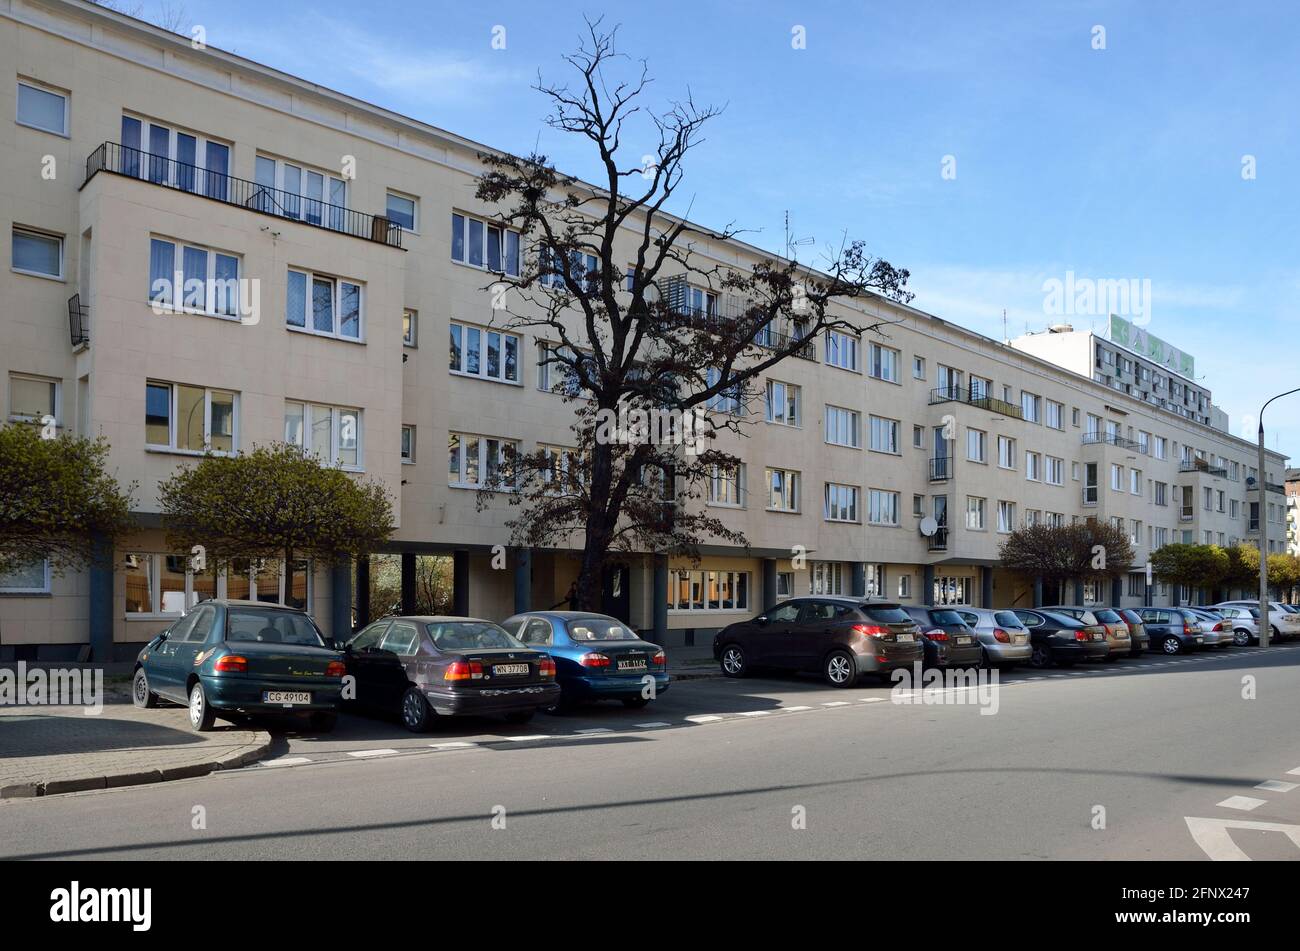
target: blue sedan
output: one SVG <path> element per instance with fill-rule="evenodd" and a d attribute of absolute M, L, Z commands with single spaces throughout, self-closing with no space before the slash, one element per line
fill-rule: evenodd
<path fill-rule="evenodd" d="M 662 648 L 646 641 L 616 618 L 588 612 L 560 611 L 541 611 L 518 614 L 506 620 L 502 626 L 528 647 L 547 652 L 555 660 L 557 681 L 561 687 L 561 699 L 548 712 L 561 712 L 585 701 L 606 699 L 619 700 L 628 708 L 640 709 L 669 688 L 670 678 L 666 669 L 666 656 Z"/>

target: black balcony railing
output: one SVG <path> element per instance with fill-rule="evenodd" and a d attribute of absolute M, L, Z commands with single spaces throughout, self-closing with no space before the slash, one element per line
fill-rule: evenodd
<path fill-rule="evenodd" d="M 1223 477 L 1227 477 L 1227 468 L 1214 467 L 1199 461 L 1189 463 L 1187 462 L 1180 463 L 1179 469 L 1180 473 L 1204 473 L 1211 476 Z"/>
<path fill-rule="evenodd" d="M 1106 444 L 1132 451 L 1141 451 L 1141 445 L 1136 441 L 1113 434 L 1100 432 L 1085 432 L 1082 436 L 1083 445 Z"/>
<path fill-rule="evenodd" d="M 946 551 L 948 547 L 948 528 L 940 526 L 934 534 L 928 538 L 928 550 L 932 552 L 939 551 Z"/>
<path fill-rule="evenodd" d="M 934 482 L 949 481 L 953 476 L 953 456 L 942 456 L 929 459 L 929 481 Z"/>
<path fill-rule="evenodd" d="M 755 336 L 754 341 L 757 345 L 770 350 L 782 350 L 798 343 L 801 338 L 791 334 L 775 331 L 768 327 L 764 327 Z M 793 356 L 810 361 L 816 361 L 815 340 L 810 340 L 793 350 Z"/>
<path fill-rule="evenodd" d="M 68 304 L 68 311 L 71 346 L 76 347 L 89 343 L 89 334 L 87 325 L 88 315 L 87 309 L 80 302 L 79 294 L 69 297 Z"/>
<path fill-rule="evenodd" d="M 947 402 L 962 402 L 1010 418 L 1023 419 L 1023 411 L 1021 407 L 1007 401 L 991 397 L 981 388 L 971 388 L 959 386 L 949 386 L 932 389 L 929 401 L 931 405 Z"/>
<path fill-rule="evenodd" d="M 216 201 L 399 248 L 402 240 L 402 227 L 386 217 L 367 214 L 265 185 L 204 169 L 117 143 L 105 142 L 88 157 L 86 164 L 86 182 L 101 171 L 143 180 L 164 187 L 187 192 Z"/>

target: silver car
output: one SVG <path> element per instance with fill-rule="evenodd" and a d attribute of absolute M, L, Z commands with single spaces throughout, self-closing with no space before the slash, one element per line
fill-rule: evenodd
<path fill-rule="evenodd" d="M 1247 646 L 1252 643 L 1257 643 L 1259 638 L 1259 609 L 1255 607 L 1227 604 L 1215 605 L 1210 609 L 1220 615 L 1224 620 L 1225 630 L 1230 628 L 1235 646 Z"/>
<path fill-rule="evenodd" d="M 1286 606 L 1279 602 L 1269 601 L 1271 637 L 1279 640 L 1300 637 L 1300 614 L 1291 613 Z M 1246 607 L 1255 606 L 1258 610 L 1259 600 L 1233 600 L 1222 602 L 1220 606 L 1235 606 Z"/>
<path fill-rule="evenodd" d="M 1199 607 L 1186 606 L 1184 610 L 1190 611 L 1196 618 L 1204 637 L 1202 647 L 1229 647 L 1233 642 L 1232 634 L 1224 623 L 1222 617 L 1218 612 Z"/>
<path fill-rule="evenodd" d="M 1033 652 L 1028 630 L 1013 611 L 960 606 L 953 608 L 976 633 L 983 648 L 985 666 L 1009 667 L 1022 663 L 1028 663 Z"/>

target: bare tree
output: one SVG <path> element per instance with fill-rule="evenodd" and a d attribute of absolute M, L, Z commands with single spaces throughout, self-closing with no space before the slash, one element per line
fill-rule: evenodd
<path fill-rule="evenodd" d="M 704 495 L 711 481 L 734 473 L 739 460 L 712 443 L 723 432 L 744 433 L 749 403 L 763 374 L 787 359 L 810 355 L 818 337 L 834 330 L 860 337 L 889 321 L 861 323 L 834 313 L 836 303 L 873 295 L 908 302 L 907 272 L 869 254 L 861 241 L 842 241 L 816 270 L 792 260 L 766 259 L 747 270 L 722 266 L 698 252 L 696 245 L 727 242 L 742 233 L 736 227 L 708 231 L 664 210 L 681 192 L 687 157 L 718 110 L 684 98 L 655 113 L 639 104 L 651 82 L 644 61 L 635 79 L 611 80 L 617 30 L 605 32 L 591 20 L 578 50 L 564 59 L 580 75 L 577 87 L 536 83 L 553 107 L 546 123 L 555 130 L 577 136 L 594 150 L 603 178 L 596 187 L 559 173 L 545 155 L 484 155 L 476 196 L 496 206 L 501 224 L 521 232 L 521 246 L 533 248 L 515 274 L 505 265 L 493 285 L 498 305 L 493 323 L 515 331 L 528 329 L 553 344 L 538 360 L 575 408 L 573 445 L 565 452 L 547 450 L 492 459 L 480 506 L 505 489 L 520 513 L 509 522 L 515 544 L 582 550 L 575 598 L 582 608 L 598 608 L 602 568 L 611 552 L 636 551 L 695 556 L 702 539 L 711 538 L 744 545 L 744 536 L 694 502 Z M 652 162 L 642 162 L 643 148 L 628 147 L 638 124 L 655 142 Z"/>

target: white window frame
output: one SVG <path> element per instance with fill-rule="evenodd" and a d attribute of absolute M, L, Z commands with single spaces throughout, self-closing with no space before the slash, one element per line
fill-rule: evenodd
<path fill-rule="evenodd" d="M 1042 417 L 1042 396 L 1022 390 L 1021 395 L 1021 404 L 1022 416 L 1025 421 L 1035 423 L 1041 423 Z"/>
<path fill-rule="evenodd" d="M 385 217 L 391 222 L 398 223 L 389 213 L 389 200 L 395 198 L 410 202 L 412 206 L 411 213 L 412 223 L 410 227 L 398 224 L 406 232 L 419 235 L 420 231 L 420 202 L 418 196 L 412 195 L 393 188 L 387 188 L 385 198 Z"/>
<path fill-rule="evenodd" d="M 418 347 L 418 322 L 419 310 L 407 307 L 403 309 L 403 321 L 406 326 L 403 332 L 403 346 L 414 349 Z"/>
<path fill-rule="evenodd" d="M 366 343 L 366 285 L 358 280 L 292 266 L 287 269 L 288 274 L 298 273 L 304 276 L 306 283 L 304 298 L 303 325 L 292 324 L 288 310 L 288 283 L 290 278 L 286 276 L 286 304 L 285 325 L 288 331 L 354 343 Z M 331 303 L 332 327 L 330 331 L 316 330 L 313 310 L 315 281 L 330 282 L 332 299 Z M 344 284 L 358 288 L 358 307 L 357 336 L 352 336 L 341 333 L 343 316 L 341 311 L 342 289 Z"/>
<path fill-rule="evenodd" d="M 796 514 L 800 513 L 800 493 L 801 471 L 778 467 L 765 467 L 764 501 L 765 511 Z M 774 506 L 772 502 L 774 494 L 773 477 L 779 473 L 781 477 L 781 506 Z"/>
<path fill-rule="evenodd" d="M 449 326 L 450 341 L 456 341 L 459 330 L 459 339 L 456 345 L 459 351 L 459 368 L 447 367 L 452 375 L 522 387 L 523 365 L 523 339 L 520 335 L 489 327 L 453 320 Z M 488 372 L 488 338 L 494 335 L 499 338 L 498 374 L 493 375 Z M 467 369 L 469 352 L 468 342 L 471 332 L 478 333 L 479 371 L 473 372 Z M 515 375 L 513 379 L 506 376 L 508 362 L 506 358 L 507 341 L 513 341 L 515 352 Z M 547 364 L 548 369 L 553 364 Z"/>
<path fill-rule="evenodd" d="M 870 425 L 870 451 L 896 455 L 900 453 L 900 434 L 901 422 L 897 420 L 873 415 L 869 417 Z"/>
<path fill-rule="evenodd" d="M 973 531 L 986 531 L 987 519 L 987 499 L 983 497 L 968 496 L 966 510 L 966 529 Z"/>
<path fill-rule="evenodd" d="M 998 467 L 1014 471 L 1017 467 L 1016 462 L 1016 442 L 1014 438 L 998 435 Z"/>
<path fill-rule="evenodd" d="M 733 571 L 718 569 L 679 569 L 672 571 L 667 595 L 669 613 L 691 613 L 748 611 L 752 593 L 752 573 L 747 571 Z M 686 607 L 681 607 L 680 594 L 683 580 L 690 595 Z M 730 592 L 730 598 L 722 598 L 723 589 Z M 719 598 L 711 598 L 710 593 L 716 589 Z M 710 606 L 715 599 L 718 606 Z"/>
<path fill-rule="evenodd" d="M 452 480 L 450 466 L 447 471 L 450 488 L 479 489 L 487 484 L 484 480 L 488 471 L 489 445 L 495 441 L 497 448 L 496 465 L 499 471 L 505 469 L 513 463 L 508 450 L 513 449 L 514 459 L 518 460 L 520 445 L 518 441 L 495 436 L 449 431 L 448 464 L 453 440 L 456 444 L 458 480 Z M 477 441 L 475 462 L 478 478 L 473 482 L 467 481 L 470 441 Z M 500 488 L 507 490 L 513 489 L 515 484 L 514 479 Z"/>
<path fill-rule="evenodd" d="M 124 552 L 124 557 L 149 559 L 149 569 L 151 610 L 146 612 L 128 612 L 124 610 L 125 604 L 120 602 L 122 619 L 129 621 L 178 618 L 204 602 L 197 600 L 194 588 L 194 572 L 187 556 L 136 550 Z M 183 600 L 186 607 L 181 611 L 163 611 L 161 586 L 158 581 L 162 576 L 163 558 L 177 558 L 185 561 L 186 567 Z M 269 559 L 280 566 L 275 602 L 265 602 L 283 605 L 291 571 L 287 570 L 283 559 Z M 307 584 L 305 600 L 310 613 L 314 595 L 314 564 L 308 559 L 297 559 L 295 563 L 303 564 Z M 225 599 L 228 594 L 227 581 L 230 570 L 229 565 L 216 574 L 212 599 Z M 249 559 L 249 598 L 260 601 L 257 585 L 258 568 L 262 566 L 257 559 Z"/>
<path fill-rule="evenodd" d="M 337 230 L 343 230 L 342 222 L 336 220 L 326 221 L 326 209 L 331 208 L 349 209 L 352 186 L 345 176 L 295 160 L 289 159 L 259 151 L 255 154 L 254 175 L 256 183 L 296 197 L 297 203 L 294 209 L 277 207 L 279 198 L 272 207 L 277 215 L 290 219 Z M 271 162 L 274 166 L 273 181 L 269 185 L 261 181 L 259 163 L 264 161 Z M 322 197 L 318 199 L 310 196 L 308 188 L 311 175 L 321 176 L 322 182 Z M 320 204 L 322 213 L 319 221 L 310 220 L 309 210 L 313 203 Z M 287 188 L 289 168 L 297 171 L 298 181 L 296 189 Z M 342 190 L 342 202 L 333 201 L 340 186 Z"/>
<path fill-rule="evenodd" d="M 520 276 L 525 251 L 522 235 L 517 231 L 479 216 L 452 209 L 450 227 L 452 231 L 449 252 L 450 260 L 458 264 L 491 273 L 504 274 L 516 277 Z M 482 263 L 472 263 L 469 242 L 472 221 L 482 226 L 481 244 L 479 251 Z M 490 232 L 494 229 L 499 233 L 500 269 L 490 268 Z M 455 243 L 458 218 L 461 246 L 464 251 L 463 258 L 455 258 Z M 510 260 L 508 254 L 510 235 L 514 236 L 516 247 L 514 261 Z M 508 266 L 514 264 L 513 270 Z"/>
<path fill-rule="evenodd" d="M 983 463 L 987 463 L 987 432 L 969 427 L 967 429 L 967 460 L 972 462 Z M 976 444 L 979 450 L 978 455 L 972 455 L 972 436 L 977 437 Z"/>
<path fill-rule="evenodd" d="M 894 383 L 899 383 L 899 363 L 901 359 L 901 351 L 874 342 L 869 345 L 869 362 L 868 373 L 872 378 Z"/>
<path fill-rule="evenodd" d="M 47 595 L 51 594 L 52 576 L 51 565 L 49 559 L 42 559 L 42 583 L 36 587 L 27 587 L 0 584 L 0 595 L 7 596 L 34 596 Z M 1 582 L 4 576 L 0 576 Z"/>
<path fill-rule="evenodd" d="M 868 503 L 867 518 L 868 524 L 888 526 L 896 526 L 900 524 L 899 495 L 897 491 L 872 488 L 868 492 Z"/>
<path fill-rule="evenodd" d="M 290 406 L 302 407 L 302 432 L 301 443 L 290 440 L 286 431 L 285 441 L 300 448 L 305 456 L 314 456 L 311 443 L 315 414 L 319 411 L 328 411 L 330 415 L 330 458 L 320 460 L 322 465 L 341 469 L 345 471 L 364 472 L 364 411 L 357 407 L 326 404 L 303 400 L 285 399 L 285 417 Z M 342 416 L 352 414 L 356 420 L 356 464 L 344 464 L 340 462 Z"/>
<path fill-rule="evenodd" d="M 151 307 L 169 313 L 193 314 L 240 322 L 243 302 L 240 297 L 244 268 L 242 255 L 227 250 L 215 248 L 158 234 L 151 234 L 149 241 L 149 277 L 148 300 Z M 187 249 L 202 252 L 206 257 L 205 275 L 203 279 L 203 303 L 201 307 L 187 303 L 191 295 L 186 288 L 184 273 L 184 254 Z M 222 310 L 217 308 L 219 287 L 216 275 L 218 257 L 233 259 L 236 267 L 233 311 Z M 155 278 L 152 273 L 154 243 L 171 245 L 172 249 L 172 266 L 168 278 Z M 158 280 L 167 280 L 171 282 L 168 291 L 155 296 L 154 282 Z M 175 299 L 178 289 L 181 297 L 179 305 Z"/>
<path fill-rule="evenodd" d="M 765 420 L 769 423 L 800 429 L 802 420 L 802 386 L 775 379 L 767 379 L 765 386 Z M 775 411 L 779 402 L 781 408 L 780 419 Z"/>
<path fill-rule="evenodd" d="M 24 423 L 43 426 L 43 417 L 32 417 L 14 411 L 13 381 L 18 380 L 51 385 L 53 389 L 53 403 L 52 414 L 56 428 L 62 428 L 63 410 L 62 379 L 16 371 L 11 371 L 8 376 L 8 387 L 6 393 L 6 401 L 7 417 L 10 422 Z"/>
<path fill-rule="evenodd" d="M 713 465 L 706 481 L 706 505 L 725 508 L 741 509 L 745 507 L 746 487 L 746 467 L 743 462 L 738 464 L 730 471 L 719 465 Z"/>
<path fill-rule="evenodd" d="M 1036 451 L 1026 450 L 1023 454 L 1025 460 L 1026 472 L 1026 479 L 1029 481 L 1042 481 L 1042 463 L 1040 454 Z"/>
<path fill-rule="evenodd" d="M 66 139 L 70 137 L 70 93 L 71 92 L 20 76 L 17 79 L 17 87 L 15 91 L 15 122 L 21 126 L 56 135 Z M 58 97 L 63 100 L 63 117 L 61 129 L 51 129 L 22 119 L 20 114 L 21 96 L 20 88 L 26 87 L 34 91 Z"/>
<path fill-rule="evenodd" d="M 399 447 L 402 464 L 413 465 L 416 461 L 416 426 L 404 423 L 401 428 L 401 439 L 402 443 Z"/>
<path fill-rule="evenodd" d="M 824 489 L 824 520 L 830 522 L 861 523 L 861 487 L 841 483 L 827 482 Z"/>
<path fill-rule="evenodd" d="M 824 364 L 853 372 L 860 372 L 859 363 L 859 355 L 860 341 L 857 337 L 834 330 L 826 331 L 824 346 Z"/>
<path fill-rule="evenodd" d="M 857 410 L 826 404 L 824 424 L 824 440 L 827 444 L 856 449 L 861 449 L 861 415 Z"/>
<path fill-rule="evenodd" d="M 230 389 L 162 380 L 150 377 L 145 379 L 146 395 L 150 386 L 167 387 L 169 391 L 169 441 L 167 445 L 146 442 L 146 451 L 196 455 L 234 456 L 240 451 L 240 393 Z M 178 424 L 178 393 L 181 386 L 204 390 L 204 421 L 203 425 L 204 449 L 185 448 L 177 446 Z M 230 393 L 232 397 L 232 418 L 231 451 L 210 449 L 212 436 L 212 401 L 214 392 Z M 147 430 L 147 405 L 146 401 L 146 434 Z"/>
<path fill-rule="evenodd" d="M 1004 534 L 1008 534 L 1015 530 L 1016 524 L 1015 517 L 1016 503 L 1012 501 L 1002 500 L 998 500 L 998 521 L 997 532 Z"/>
<path fill-rule="evenodd" d="M 1064 486 L 1065 459 L 1059 457 L 1049 456 L 1045 456 L 1045 467 L 1044 472 L 1046 484 L 1058 486 Z M 1055 468 L 1055 477 L 1053 477 L 1053 471 Z"/>
<path fill-rule="evenodd" d="M 65 280 L 66 264 L 66 243 L 64 235 L 32 227 L 14 224 L 11 230 L 11 272 L 61 282 Z M 20 234 L 46 240 L 52 240 L 57 242 L 58 247 L 59 269 L 57 274 L 52 274 L 20 267 L 14 263 L 14 255 L 13 238 Z"/>
<path fill-rule="evenodd" d="M 208 171 L 206 163 L 209 143 L 226 148 L 226 171 L 211 173 L 228 180 L 233 174 L 234 146 L 232 142 L 205 134 L 175 123 L 154 120 L 139 114 L 124 112 L 121 118 L 134 120 L 140 124 L 139 155 L 130 157 L 139 164 L 134 177 L 153 182 L 150 156 L 167 161 L 167 179 L 156 183 L 206 196 Z M 194 180 L 191 188 L 184 188 L 175 177 L 180 165 L 190 165 L 179 160 L 178 142 L 181 134 L 195 140 Z M 168 132 L 168 147 L 165 155 L 152 152 L 152 130 L 155 126 Z M 230 197 L 228 181 L 224 187 L 226 198 Z M 121 144 L 124 150 L 131 148 L 124 140 Z"/>

